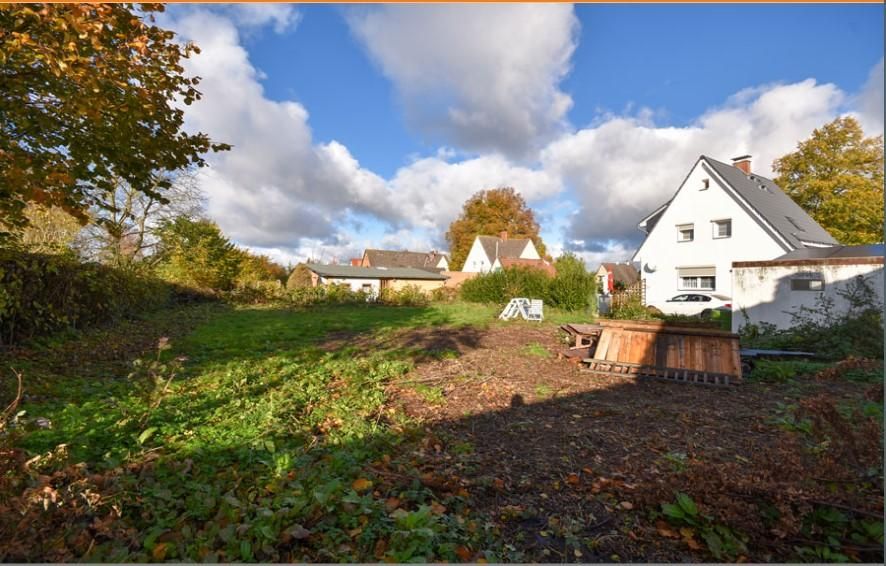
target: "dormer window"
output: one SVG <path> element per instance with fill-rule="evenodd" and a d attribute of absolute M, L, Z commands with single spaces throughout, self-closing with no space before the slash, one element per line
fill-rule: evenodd
<path fill-rule="evenodd" d="M 702 179 L 701 187 L 700 190 L 705 190 L 709 189 L 710 183 L 710 179 L 708 178 L 704 178 L 706 179 Z"/>
<path fill-rule="evenodd" d="M 785 216 L 786 220 L 798 231 L 800 232 L 804 232 L 803 228 L 801 228 L 794 218 Z"/>
<path fill-rule="evenodd" d="M 690 242 L 694 240 L 694 224 L 686 224 L 677 226 L 678 232 L 678 242 Z"/>

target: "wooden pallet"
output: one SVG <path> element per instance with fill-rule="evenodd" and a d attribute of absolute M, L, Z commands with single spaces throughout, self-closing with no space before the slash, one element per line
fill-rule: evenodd
<path fill-rule="evenodd" d="M 658 321 L 626 321 L 602 320 L 596 325 L 580 328 L 562 328 L 575 336 L 575 346 L 585 345 L 590 347 L 590 354 L 583 361 L 589 371 L 600 374 L 627 376 L 645 376 L 690 383 L 725 385 L 741 383 L 742 375 L 738 335 L 720 330 L 695 327 Z"/>
<path fill-rule="evenodd" d="M 585 366 L 582 371 L 600 375 L 637 378 L 642 377 L 661 379 L 676 382 L 709 385 L 732 385 L 738 383 L 734 375 L 723 373 L 692 370 L 684 368 L 676 368 L 660 367 L 624 362 L 617 362 L 592 358 L 587 358 L 582 361 Z"/>

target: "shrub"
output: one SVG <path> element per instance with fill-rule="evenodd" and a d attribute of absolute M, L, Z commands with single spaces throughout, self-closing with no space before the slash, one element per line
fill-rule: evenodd
<path fill-rule="evenodd" d="M 0 253 L 0 343 L 8 344 L 68 329 L 79 329 L 93 324 L 102 323 L 152 310 L 168 304 L 176 288 L 153 277 L 126 270 L 122 270 L 93 263 L 81 263 L 72 256 L 35 254 L 5 250 Z"/>
<path fill-rule="evenodd" d="M 844 312 L 837 312 L 833 297 L 821 294 L 813 307 L 800 306 L 791 311 L 792 325 L 791 329 L 779 330 L 773 325 L 765 323 L 743 325 L 739 331 L 744 346 L 762 348 L 808 350 L 832 359 L 842 359 L 851 357 L 882 358 L 884 337 L 882 311 L 883 307 L 869 281 L 860 275 L 836 293 L 848 303 L 848 309 Z"/>
<path fill-rule="evenodd" d="M 596 307 L 596 281 L 593 274 L 588 273 L 580 259 L 568 253 L 556 261 L 557 275 L 553 278 L 543 270 L 517 266 L 486 273 L 465 281 L 461 286 L 461 298 L 467 301 L 474 302 L 503 304 L 515 297 L 524 297 L 532 299 L 542 299 L 551 306 L 568 310 L 578 310 Z"/>
<path fill-rule="evenodd" d="M 427 306 L 430 300 L 427 294 L 420 288 L 414 285 L 408 285 L 398 290 L 390 288 L 383 289 L 380 294 L 379 298 L 379 302 L 387 305 L 400 306 Z"/>
<path fill-rule="evenodd" d="M 439 287 L 432 290 L 430 294 L 431 300 L 435 302 L 452 302 L 458 297 L 459 293 L 458 289 L 451 287 Z"/>
<path fill-rule="evenodd" d="M 596 277 L 587 271 L 583 262 L 572 254 L 565 254 L 555 261 L 556 275 L 550 282 L 548 292 L 548 300 L 555 306 L 565 310 L 596 309 Z"/>
<path fill-rule="evenodd" d="M 312 287 L 312 277 L 310 269 L 304 263 L 298 263 L 292 271 L 287 279 L 286 286 L 289 290 L 300 288 Z"/>

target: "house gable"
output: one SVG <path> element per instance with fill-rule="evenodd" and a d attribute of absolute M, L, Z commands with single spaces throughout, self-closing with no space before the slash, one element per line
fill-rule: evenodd
<path fill-rule="evenodd" d="M 647 302 L 656 306 L 682 291 L 696 289 L 731 295 L 731 261 L 774 258 L 790 250 L 790 244 L 738 195 L 731 185 L 723 180 L 702 156 L 696 162 L 666 207 L 647 218 L 658 216 L 632 259 L 639 261 L 642 278 L 646 280 Z M 694 287 L 690 286 L 692 276 L 703 277 L 709 275 L 714 278 Z M 719 233 L 719 224 L 728 224 L 725 235 Z M 714 288 L 706 288 L 712 280 Z"/>

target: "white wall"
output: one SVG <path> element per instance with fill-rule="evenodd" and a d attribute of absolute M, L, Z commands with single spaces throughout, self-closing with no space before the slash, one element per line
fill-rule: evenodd
<path fill-rule="evenodd" d="M 520 256 L 520 258 L 525 259 L 542 259 L 536 248 L 533 242 L 530 239 Z"/>
<path fill-rule="evenodd" d="M 664 309 L 666 300 L 682 292 L 692 292 L 679 288 L 678 267 L 715 267 L 716 287 L 712 292 L 732 297 L 731 263 L 735 261 L 768 260 L 780 256 L 787 251 L 759 226 L 715 180 L 700 166 L 704 161 L 699 161 L 634 257 L 640 264 L 641 277 L 646 280 L 646 299 L 648 304 Z M 714 239 L 712 220 L 732 219 L 732 237 Z M 678 242 L 678 225 L 694 223 L 694 240 L 690 242 Z M 709 188 L 701 190 L 704 179 L 709 179 Z"/>
<path fill-rule="evenodd" d="M 482 273 L 491 271 L 493 267 L 479 239 L 476 237 L 461 272 Z"/>
<path fill-rule="evenodd" d="M 732 329 L 735 333 L 748 322 L 755 323 L 765 322 L 773 324 L 782 329 L 790 328 L 792 320 L 789 312 L 801 306 L 814 307 L 822 293 L 834 299 L 836 312 L 846 312 L 849 303 L 839 295 L 838 291 L 845 288 L 859 275 L 864 276 L 876 292 L 882 303 L 884 288 L 884 268 L 881 264 L 777 266 L 753 267 L 734 267 L 733 272 L 733 306 Z M 802 273 L 816 273 L 822 276 L 824 288 L 823 292 L 791 290 L 791 279 Z"/>
<path fill-rule="evenodd" d="M 351 278 L 329 277 L 320 277 L 320 284 L 337 284 L 348 285 L 352 291 L 361 291 L 364 284 L 370 285 L 372 290 L 371 294 L 376 297 L 380 291 L 380 279 L 359 279 Z"/>

